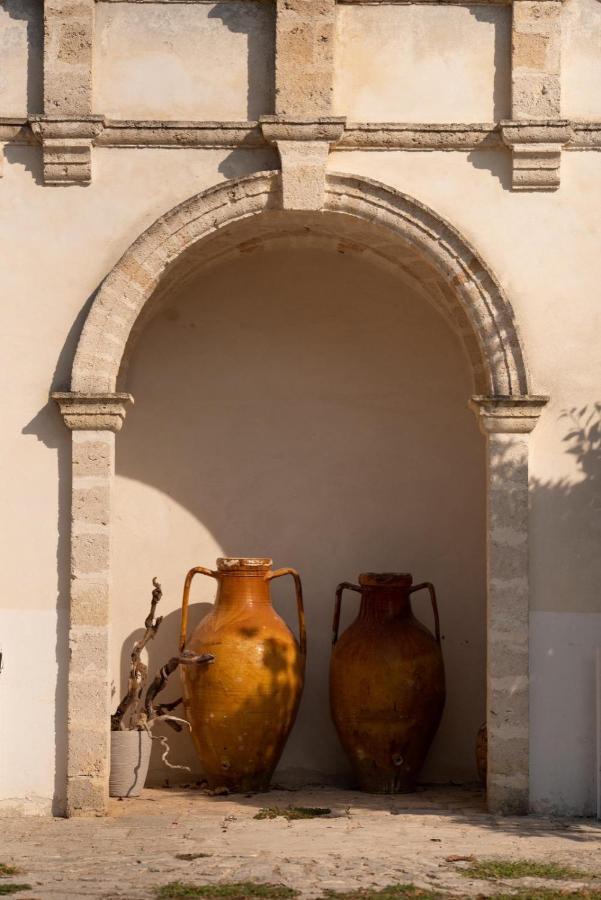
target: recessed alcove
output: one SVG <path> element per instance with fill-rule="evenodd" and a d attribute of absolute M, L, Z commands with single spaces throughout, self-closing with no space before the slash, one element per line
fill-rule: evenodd
<path fill-rule="evenodd" d="M 120 376 L 137 400 L 119 437 L 114 498 L 113 545 L 112 677 L 117 694 L 124 689 L 129 648 L 146 614 L 153 574 L 162 581 L 164 625 L 149 654 L 153 670 L 176 652 L 182 583 L 191 565 L 212 565 L 217 555 L 270 555 L 277 565 L 295 566 L 303 578 L 309 640 L 306 685 L 299 715 L 274 781 L 288 785 L 316 782 L 350 785 L 349 770 L 330 720 L 327 686 L 335 584 L 366 570 L 407 570 L 420 580 L 432 580 L 438 589 L 447 677 L 447 704 L 443 721 L 423 773 L 424 781 L 475 781 L 474 737 L 485 716 L 485 444 L 466 402 L 473 391 L 473 374 L 463 346 L 425 287 L 348 235 L 343 239 L 300 223 L 296 229 L 262 234 L 243 222 L 212 241 L 214 248 L 173 267 L 145 308 L 126 353 Z M 150 783 L 196 779 L 200 774 L 190 738 L 169 732 L 173 761 L 191 766 L 192 774 L 167 770 L 153 757 Z M 193 626 L 215 595 L 213 581 L 198 579 L 193 588 Z M 294 594 L 287 584 L 274 585 L 275 607 L 295 630 Z M 414 598 L 414 614 L 431 627 L 427 598 Z M 348 596 L 343 625 L 355 617 L 356 601 Z M 177 676 L 168 693 L 178 695 Z"/>

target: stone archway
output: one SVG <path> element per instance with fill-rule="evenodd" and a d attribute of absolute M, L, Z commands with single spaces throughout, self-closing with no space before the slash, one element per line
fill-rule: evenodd
<path fill-rule="evenodd" d="M 129 339 L 147 306 L 169 280 L 182 278 L 237 246 L 282 231 L 336 235 L 355 251 L 371 253 L 398 269 L 433 301 L 460 336 L 471 364 L 476 394 L 471 400 L 488 444 L 487 581 L 487 718 L 489 731 L 488 802 L 492 812 L 526 812 L 528 808 L 528 695 L 529 689 L 528 614 L 528 437 L 547 398 L 531 396 L 528 374 L 511 306 L 490 270 L 465 239 L 445 221 L 418 202 L 377 182 L 351 175 L 328 174 L 323 207 L 316 212 L 283 210 L 280 173 L 267 172 L 219 185 L 189 199 L 159 219 L 135 241 L 104 281 L 88 314 L 75 355 L 70 392 L 54 394 L 72 434 L 72 503 L 67 815 L 86 815 L 106 812 L 109 756 L 109 656 L 111 489 L 114 473 L 115 433 L 121 428 L 130 394 L 117 392 L 117 381 Z"/>

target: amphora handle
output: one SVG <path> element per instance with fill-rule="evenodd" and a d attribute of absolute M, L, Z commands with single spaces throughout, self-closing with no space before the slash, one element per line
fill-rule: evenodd
<path fill-rule="evenodd" d="M 270 581 L 276 578 L 286 575 L 290 575 L 294 577 L 299 627 L 299 642 L 300 652 L 303 658 L 306 656 L 306 634 L 302 587 L 300 576 L 297 571 L 291 568 L 283 568 L 268 573 L 264 576 L 266 581 Z"/>
<path fill-rule="evenodd" d="M 339 584 L 336 590 L 336 597 L 333 624 L 332 642 L 333 646 L 337 641 L 339 628 L 342 595 L 345 589 L 354 591 L 359 593 L 363 593 L 363 588 L 350 582 L 344 582 Z"/>
<path fill-rule="evenodd" d="M 440 644 L 441 640 L 440 635 L 440 630 L 439 615 L 435 590 L 434 585 L 428 582 L 422 583 L 412 587 L 409 592 L 410 594 L 427 588 L 430 594 L 433 611 L 435 626 L 435 634 L 437 642 Z"/>
<path fill-rule="evenodd" d="M 219 577 L 219 573 L 201 566 L 192 568 L 188 573 L 185 580 L 182 603 L 182 611 L 180 637 L 180 642 L 179 646 L 180 654 L 184 650 L 187 640 L 188 607 L 189 601 L 189 595 L 192 581 L 195 575 L 200 574 L 208 576 L 216 579 Z"/>

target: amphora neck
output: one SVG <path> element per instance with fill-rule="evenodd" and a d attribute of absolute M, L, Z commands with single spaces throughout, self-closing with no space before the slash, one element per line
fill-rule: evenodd
<path fill-rule="evenodd" d="M 270 583 L 265 576 L 271 571 L 272 563 L 271 558 L 221 558 L 217 559 L 218 588 L 216 600 L 216 605 L 221 608 L 237 608 L 245 606 L 271 605 Z"/>
<path fill-rule="evenodd" d="M 412 575 L 405 573 L 364 573 L 359 576 L 359 584 L 362 589 L 362 594 L 359 615 L 360 619 L 376 622 L 383 622 L 412 616 L 410 597 L 411 587 L 413 582 Z"/>

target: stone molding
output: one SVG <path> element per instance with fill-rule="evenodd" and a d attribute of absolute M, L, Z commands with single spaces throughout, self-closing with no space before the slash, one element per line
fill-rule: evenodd
<path fill-rule="evenodd" d="M 90 183 L 92 175 L 92 145 L 104 127 L 104 116 L 89 116 L 82 118 L 38 116 L 30 119 L 32 131 L 42 146 L 44 182 L 48 185 L 79 185 L 84 186 Z"/>
<path fill-rule="evenodd" d="M 539 395 L 530 395 L 511 397 L 497 397 L 475 396 L 471 398 L 470 405 L 477 417 L 480 429 L 484 435 L 496 433 L 517 434 L 528 434 L 534 429 L 543 410 L 549 400 L 549 396 Z"/>
<path fill-rule="evenodd" d="M 418 267 L 419 277 L 438 291 L 456 325 L 472 365 L 478 393 L 519 397 L 529 393 L 528 376 L 512 308 L 497 280 L 476 251 L 455 228 L 418 201 L 376 181 L 355 175 L 326 173 L 324 205 L 318 213 L 341 214 L 366 223 L 367 240 L 375 241 L 378 249 L 389 246 L 392 257 L 408 251 Z M 71 389 L 79 393 L 113 393 L 129 336 L 137 318 L 171 264 L 191 246 L 212 235 L 222 226 L 255 218 L 258 230 L 261 226 L 261 214 L 281 207 L 281 175 L 276 172 L 266 172 L 219 184 L 195 196 L 166 213 L 136 240 L 103 282 L 88 313 L 77 348 L 71 376 Z M 298 213 L 284 210 L 279 228 L 285 229 Z"/>
<path fill-rule="evenodd" d="M 327 161 L 330 149 L 340 138 L 344 132 L 345 118 L 325 117 L 310 119 L 302 119 L 298 117 L 264 116 L 260 120 L 263 137 L 271 144 L 277 145 L 282 171 L 282 203 L 284 209 L 295 210 L 320 210 L 324 204 Z"/>
<path fill-rule="evenodd" d="M 73 431 L 105 431 L 118 432 L 121 428 L 126 415 L 126 408 L 128 403 L 133 403 L 133 397 L 128 393 L 104 393 L 53 392 L 50 397 L 57 402 L 66 426 Z"/>
<path fill-rule="evenodd" d="M 552 191 L 560 187 L 560 168 L 562 148 L 567 145 L 572 136 L 572 131 L 568 120 L 546 120 L 501 121 L 500 125 L 503 142 L 511 149 L 513 163 L 512 184 L 513 190 Z M 526 0 L 517 0 L 517 2 L 526 2 Z"/>

